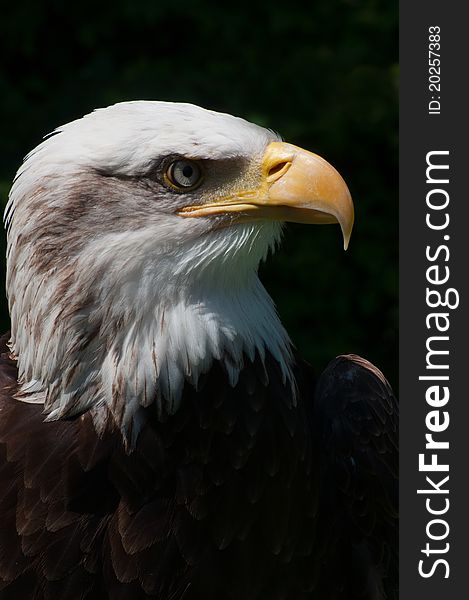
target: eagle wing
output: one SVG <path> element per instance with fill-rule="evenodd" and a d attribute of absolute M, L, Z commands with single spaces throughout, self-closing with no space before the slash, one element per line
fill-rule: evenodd
<path fill-rule="evenodd" d="M 397 482 L 398 472 L 398 408 L 396 399 L 389 384 L 379 369 L 361 357 L 351 354 L 338 357 L 329 364 L 317 382 L 313 407 L 313 428 L 319 459 L 320 506 L 318 524 L 322 541 L 322 560 L 321 577 L 327 597 L 342 598 L 345 589 L 354 589 L 354 598 L 370 599 L 397 598 L 397 516 L 398 494 Z M 336 596 L 331 596 L 331 581 L 335 581 Z"/>

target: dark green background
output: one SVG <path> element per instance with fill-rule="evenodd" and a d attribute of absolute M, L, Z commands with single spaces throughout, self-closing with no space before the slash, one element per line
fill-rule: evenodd
<path fill-rule="evenodd" d="M 287 140 L 323 155 L 338 168 L 348 183 L 356 205 L 356 224 L 349 251 L 344 254 L 338 227 L 288 226 L 282 249 L 262 269 L 262 276 L 297 347 L 319 369 L 337 353 L 358 352 L 381 367 L 396 387 L 397 383 L 397 3 L 387 0 L 321 0 L 301 6 L 295 2 L 260 3 L 183 1 L 130 1 L 65 3 L 57 1 L 12 3 L 2 10 L 0 96 L 2 119 L 0 178 L 3 204 L 11 180 L 24 155 L 51 129 L 98 107 L 129 99 L 155 99 L 188 101 L 241 116 L 278 131 Z M 8 328 L 7 308 L 2 299 L 1 328 Z"/>

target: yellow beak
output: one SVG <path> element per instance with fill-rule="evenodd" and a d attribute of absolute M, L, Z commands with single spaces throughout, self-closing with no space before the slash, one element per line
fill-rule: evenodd
<path fill-rule="evenodd" d="M 267 148 L 262 161 L 261 182 L 257 189 L 241 190 L 229 196 L 223 197 L 212 203 L 185 207 L 178 214 L 185 217 L 201 217 L 229 214 L 236 217 L 233 222 L 250 222 L 258 220 L 288 221 L 311 224 L 339 223 L 342 231 L 345 250 L 348 245 L 354 221 L 354 208 L 348 188 L 341 176 L 329 163 L 317 155 L 290 144 L 281 142 L 271 142 Z"/>

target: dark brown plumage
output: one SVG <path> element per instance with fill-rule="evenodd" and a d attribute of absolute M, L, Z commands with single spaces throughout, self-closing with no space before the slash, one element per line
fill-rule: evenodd
<path fill-rule="evenodd" d="M 396 470 L 396 405 L 388 384 L 370 364 L 355 356 L 340 357 L 331 363 L 320 379 L 315 394 L 307 365 L 298 367 L 299 402 L 292 406 L 272 359 L 264 371 L 258 360 L 246 366 L 235 389 L 227 385 L 222 368 L 216 364 L 196 390 L 186 386 L 182 410 L 159 421 L 147 408 L 147 422 L 135 451 L 126 454 L 119 431 L 108 431 L 98 439 L 89 413 L 69 421 L 43 422 L 42 406 L 20 403 L 12 398 L 16 385 L 15 363 L 9 359 L 4 337 L 2 341 L 0 415 L 0 561 L 1 599 L 68 600 L 80 599 L 241 600 L 371 599 L 379 597 L 375 587 L 384 570 L 389 574 L 384 578 L 385 597 L 394 599 L 396 558 L 395 486 Z"/>

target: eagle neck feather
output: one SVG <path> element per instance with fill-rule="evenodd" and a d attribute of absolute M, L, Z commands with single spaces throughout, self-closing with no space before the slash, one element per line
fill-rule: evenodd
<path fill-rule="evenodd" d="M 227 384 L 235 387 L 241 370 L 258 355 L 263 361 L 267 352 L 279 363 L 284 381 L 295 390 L 291 366 L 291 345 L 270 297 L 257 277 L 257 266 L 281 232 L 268 227 L 243 226 L 227 228 L 210 239 L 192 240 L 190 248 L 182 244 L 167 252 L 155 251 L 151 232 L 138 231 L 92 243 L 71 264 L 48 272 L 35 291 L 24 279 L 37 282 L 38 277 L 27 273 L 28 260 L 22 255 L 27 249 L 18 249 L 17 260 L 26 266 L 21 273 L 9 273 L 16 280 L 15 288 L 24 287 L 27 293 L 12 302 L 12 351 L 18 358 L 21 388 L 18 397 L 24 401 L 43 403 L 48 420 L 70 417 L 91 410 L 98 429 L 102 429 L 110 416 L 126 436 L 139 434 L 142 410 L 154 402 L 160 415 L 174 413 L 180 405 L 185 382 L 196 387 L 200 376 L 209 370 L 214 361 L 219 361 L 226 372 Z"/>

